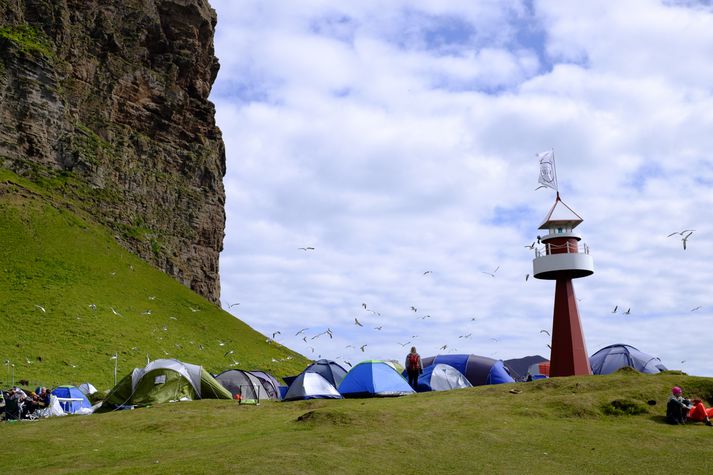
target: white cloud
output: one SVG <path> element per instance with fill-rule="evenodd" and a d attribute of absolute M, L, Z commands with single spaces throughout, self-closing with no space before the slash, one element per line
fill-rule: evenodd
<path fill-rule="evenodd" d="M 532 269 L 529 245 L 554 198 L 550 192 L 537 190 L 536 153 L 554 146 L 563 199 L 586 219 L 580 228 L 595 258 L 595 275 L 574 281 L 590 354 L 609 343 L 626 342 L 660 356 L 669 366 L 708 376 L 711 353 L 703 329 L 713 320 L 713 301 L 706 290 L 713 277 L 713 226 L 708 223 L 713 203 L 712 104 L 708 61 L 713 15 L 705 11 L 643 3 L 564 5 L 560 2 L 536 2 L 532 8 L 521 2 L 390 2 L 386 7 L 373 2 L 238 2 L 214 1 L 219 16 L 216 50 L 222 65 L 213 95 L 227 148 L 227 230 L 221 268 L 224 301 L 241 301 L 239 317 L 268 335 L 280 328 L 280 341 L 308 356 L 343 357 L 353 362 L 372 357 L 402 359 L 402 343 L 411 340 L 423 355 L 438 353 L 440 347 L 506 359 L 548 352 L 542 328 L 550 330 L 554 284 L 524 278 Z M 686 228 L 697 229 L 684 252 L 680 238 L 665 235 Z M 310 338 L 330 326 L 336 338 Z M 632 310 L 628 316 L 610 313 L 614 305 Z M 310 326 L 308 342 L 293 333 Z M 500 266 L 495 278 L 485 275 Z M 365 327 L 352 324 L 356 316 Z"/>

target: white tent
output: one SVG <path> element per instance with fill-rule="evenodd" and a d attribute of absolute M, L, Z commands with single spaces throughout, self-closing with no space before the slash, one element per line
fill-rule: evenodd
<path fill-rule="evenodd" d="M 78 386 L 78 388 L 82 393 L 86 395 L 90 395 L 95 393 L 98 391 L 97 390 L 92 384 L 87 382 L 82 384 Z"/>
<path fill-rule="evenodd" d="M 462 373 L 452 366 L 445 364 L 438 364 L 425 367 L 423 374 L 418 377 L 418 391 L 426 390 L 439 391 L 462 388 L 472 387 L 472 385 Z"/>

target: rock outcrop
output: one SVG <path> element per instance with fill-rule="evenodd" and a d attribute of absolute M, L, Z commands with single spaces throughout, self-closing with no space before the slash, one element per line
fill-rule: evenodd
<path fill-rule="evenodd" d="M 68 197 L 112 229 L 122 244 L 207 298 L 218 303 L 220 288 L 217 262 L 223 241 L 225 220 L 223 178 L 225 171 L 225 154 L 221 134 L 214 121 L 215 108 L 207 98 L 220 65 L 214 55 L 213 36 L 217 16 L 206 0 L 0 0 L 0 164 Z"/>

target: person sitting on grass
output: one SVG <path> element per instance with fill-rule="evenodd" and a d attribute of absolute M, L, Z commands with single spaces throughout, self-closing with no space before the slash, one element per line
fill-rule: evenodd
<path fill-rule="evenodd" d="M 667 422 L 674 424 L 685 424 L 687 420 L 698 422 L 703 422 L 708 426 L 713 426 L 710 417 L 713 417 L 713 408 L 706 409 L 701 400 L 699 399 L 690 400 L 683 397 L 681 388 L 677 386 L 672 388 L 672 394 L 669 398 L 667 405 Z"/>

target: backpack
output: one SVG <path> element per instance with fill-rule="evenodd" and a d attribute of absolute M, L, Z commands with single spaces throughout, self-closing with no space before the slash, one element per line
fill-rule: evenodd
<path fill-rule="evenodd" d="M 412 353 L 408 355 L 407 359 L 408 365 L 408 369 L 413 370 L 419 370 L 420 368 L 420 358 L 418 354 L 414 354 Z"/>

